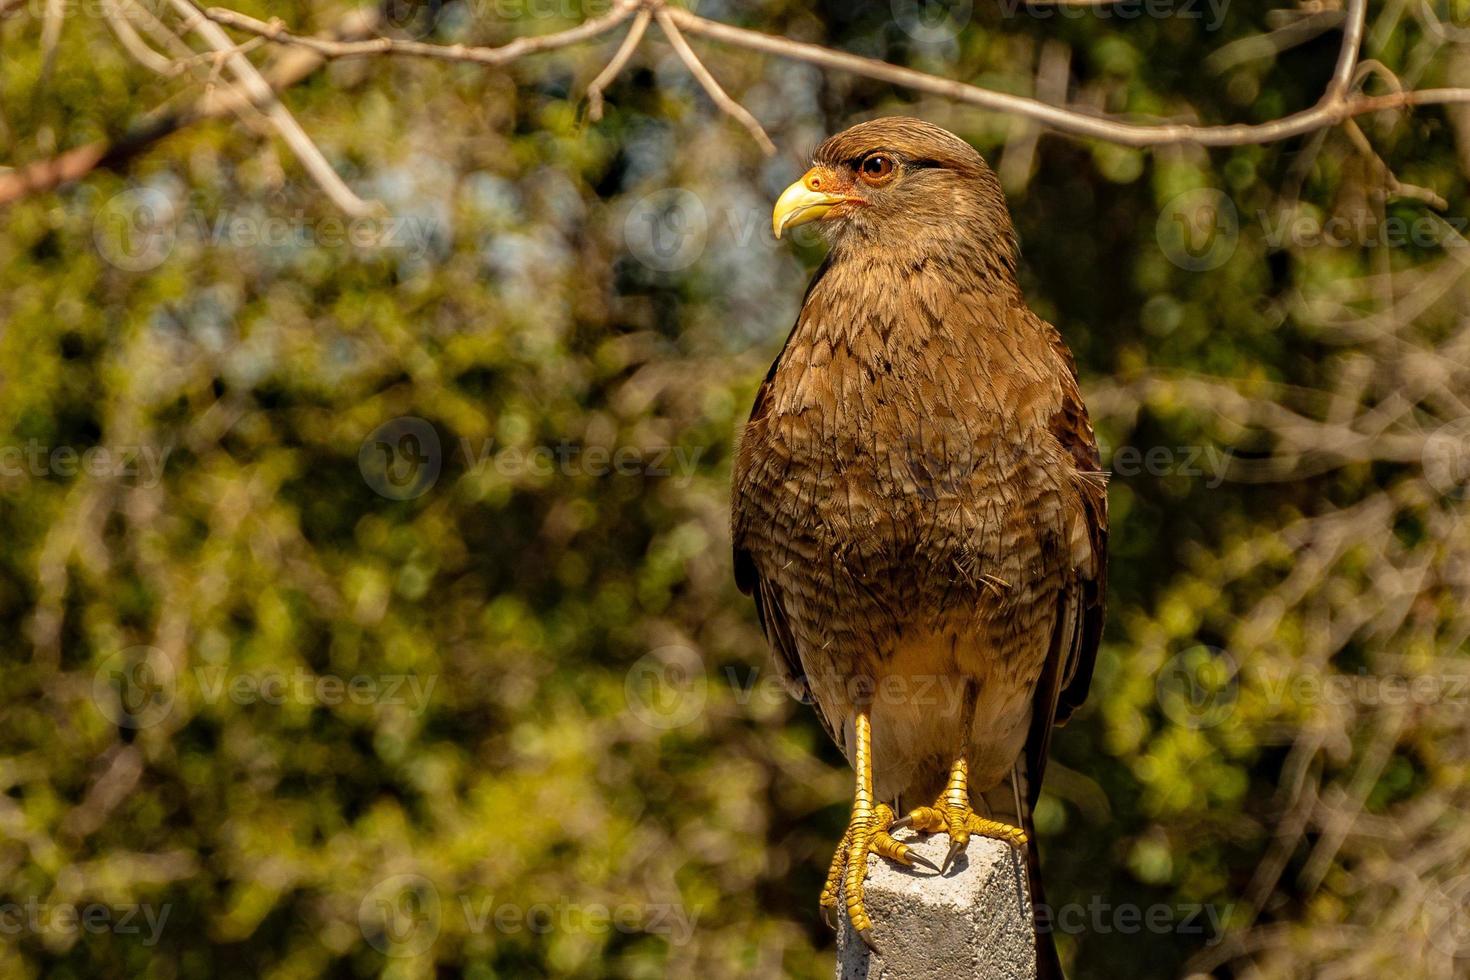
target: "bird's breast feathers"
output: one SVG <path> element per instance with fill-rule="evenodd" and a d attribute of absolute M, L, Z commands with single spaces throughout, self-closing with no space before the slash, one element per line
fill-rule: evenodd
<path fill-rule="evenodd" d="M 1027 577 L 1059 566 L 1071 461 L 1047 428 L 1063 397 L 1057 379 L 1065 366 L 1056 363 L 1043 331 L 1050 329 L 1009 295 L 948 291 L 928 285 L 928 276 L 910 275 L 902 288 L 862 305 L 846 294 L 844 276 L 830 270 L 813 290 L 786 348 L 771 372 L 742 444 L 737 476 L 737 511 L 753 504 L 755 521 L 766 508 L 780 508 L 780 536 L 809 535 L 817 549 L 853 553 L 881 580 L 883 553 L 905 563 L 921 545 L 934 568 L 997 573 L 1000 563 Z"/>

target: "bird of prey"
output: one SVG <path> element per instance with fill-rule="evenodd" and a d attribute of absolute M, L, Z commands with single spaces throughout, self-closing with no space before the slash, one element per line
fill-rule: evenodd
<path fill-rule="evenodd" d="M 974 834 L 1005 840 L 1026 851 L 1033 903 L 1042 901 L 1031 823 L 1052 732 L 1085 700 L 1103 623 L 1107 522 L 1106 484 L 1071 354 L 1056 329 L 1029 310 L 1017 280 L 1018 244 L 998 181 L 978 152 L 951 132 L 919 120 L 893 116 L 859 124 L 822 142 L 807 172 L 781 195 L 772 214 L 775 234 L 814 221 L 831 248 L 806 293 L 796 324 L 760 387 L 733 466 L 732 532 L 736 583 L 751 597 L 787 689 L 809 703 L 857 773 L 851 818 L 819 901 L 830 924 L 841 900 L 858 935 L 875 945 L 862 889 L 870 852 L 909 866 L 919 858 L 891 834 L 900 827 L 949 834 L 944 874 Z M 1043 976 L 1061 976 L 1050 935 L 1038 929 L 1038 967 Z"/>

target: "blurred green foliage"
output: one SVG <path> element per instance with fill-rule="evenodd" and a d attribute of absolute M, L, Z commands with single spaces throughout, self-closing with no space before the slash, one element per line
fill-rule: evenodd
<path fill-rule="evenodd" d="M 730 581 L 727 522 L 730 447 L 821 250 L 770 241 L 769 204 L 820 137 L 872 112 L 921 114 L 973 140 L 1004 176 L 1024 248 L 1027 295 L 1074 346 L 1106 447 L 1168 448 L 1168 464 L 1114 476 L 1110 628 L 1089 707 L 1058 739 L 1039 822 L 1053 904 L 1171 909 L 1168 928 L 1131 933 L 1109 912 L 1060 938 L 1076 977 L 1171 977 L 1195 969 L 1247 976 L 1308 975 L 1283 966 L 1232 967 L 1213 927 L 1269 926 L 1308 963 L 1332 960 L 1331 929 L 1384 938 L 1358 915 L 1361 869 L 1389 854 L 1356 824 L 1341 851 L 1321 845 L 1339 830 L 1295 813 L 1290 781 L 1310 772 L 1332 803 L 1391 823 L 1466 785 L 1462 727 L 1416 714 L 1383 734 L 1377 716 L 1281 697 L 1270 681 L 1298 669 L 1381 672 L 1384 650 L 1420 666 L 1463 651 L 1450 575 L 1409 594 L 1410 623 L 1317 644 L 1345 627 L 1312 603 L 1372 611 L 1383 562 L 1435 574 L 1452 566 L 1444 526 L 1465 504 L 1425 498 L 1414 455 L 1340 452 L 1314 471 L 1256 482 L 1182 464 L 1190 447 L 1270 460 L 1285 442 L 1259 425 L 1220 420 L 1241 398 L 1287 404 L 1301 392 L 1323 420 L 1351 405 L 1429 398 L 1410 378 L 1347 388 L 1348 362 L 1386 365 L 1397 348 L 1321 325 L 1322 295 L 1365 318 L 1382 307 L 1381 289 L 1342 296 L 1343 283 L 1442 268 L 1444 247 L 1282 247 L 1265 218 L 1289 198 L 1323 216 L 1372 210 L 1383 176 L 1341 131 L 1262 147 L 1139 151 L 1043 135 L 1032 151 L 1025 123 L 906 96 L 877 83 L 698 43 L 715 73 L 768 127 L 783 154 L 768 161 L 708 100 L 653 31 L 592 125 L 580 95 L 611 52 L 611 39 L 494 69 L 383 58 L 333 63 L 290 90 L 284 101 L 355 189 L 386 204 L 391 222 L 346 224 L 255 113 L 187 128 L 126 165 L 0 211 L 0 625 L 0 900 L 43 924 L 0 929 L 0 972 L 9 977 L 826 976 L 832 953 L 815 900 L 849 805 L 849 774 L 807 710 L 778 692 L 750 606 Z M 1314 102 L 1332 69 L 1336 33 L 1219 73 L 1200 67 L 1209 52 L 1275 24 L 1266 10 L 1179 3 L 1156 17 L 982 4 L 923 7 L 895 4 L 700 4 L 700 14 L 1026 94 L 1046 45 L 1063 45 L 1073 100 L 1113 112 L 1257 122 Z M 15 167 L 126 132 L 146 113 L 211 84 L 208 60 L 169 80 L 132 62 L 90 5 L 73 5 L 49 58 L 41 2 L 0 22 L 0 142 Z M 1362 122 L 1387 167 L 1465 214 L 1465 117 L 1435 109 Z M 580 8 L 507 2 L 391 5 L 401 31 L 430 41 L 492 43 L 575 24 Z M 1182 192 L 1219 189 L 1239 213 L 1239 237 L 1220 267 L 1193 271 L 1172 260 L 1160 219 Z M 1466 55 L 1411 19 L 1384 14 L 1367 51 L 1424 88 L 1462 79 Z M 1389 557 L 1292 537 L 1303 521 L 1361 505 L 1397 548 Z M 317 30 L 342 13 L 329 5 L 249 3 L 240 9 Z M 1416 323 L 1431 344 L 1459 331 L 1463 297 L 1446 290 Z M 1376 967 L 1435 977 L 1430 945 L 1414 960 L 1389 943 Z M 99 929 L 67 928 L 65 906 L 102 907 Z M 1433 820 L 1404 823 L 1411 841 L 1459 834 Z M 1397 196 L 1383 215 L 1428 221 L 1421 201 Z M 1387 938 L 1428 935 L 1435 925 L 1401 917 Z M 1175 381 L 1203 376 L 1229 380 L 1213 397 Z"/>

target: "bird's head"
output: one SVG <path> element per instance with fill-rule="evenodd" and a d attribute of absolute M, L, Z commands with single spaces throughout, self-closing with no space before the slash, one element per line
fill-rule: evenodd
<path fill-rule="evenodd" d="M 886 117 L 859 124 L 826 139 L 813 154 L 811 168 L 780 195 L 773 210 L 773 230 L 779 239 L 787 229 L 815 221 L 833 244 L 856 244 L 909 251 L 918 246 L 950 247 L 962 240 L 994 251 L 1007 260 L 1015 254 L 1014 233 L 999 183 L 979 153 L 962 139 L 935 125 L 910 117 Z"/>

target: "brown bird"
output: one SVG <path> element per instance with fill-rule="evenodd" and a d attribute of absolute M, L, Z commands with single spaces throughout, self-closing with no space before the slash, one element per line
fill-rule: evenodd
<path fill-rule="evenodd" d="M 852 127 L 820 144 L 805 175 L 780 196 L 772 216 L 775 234 L 816 221 L 831 249 L 809 288 L 795 326 L 759 389 L 734 465 L 732 529 L 736 583 L 756 601 L 758 616 L 787 689 L 810 704 L 856 771 L 855 804 L 819 902 L 830 923 L 841 898 L 859 936 L 875 943 L 862 892 L 869 852 L 909 865 L 918 859 L 890 833 L 901 826 L 950 835 L 944 874 L 974 833 L 1006 840 L 1026 850 L 1033 903 L 1042 903 L 1031 821 L 1052 733 L 1086 699 L 1103 620 L 1107 524 L 1106 483 L 1070 352 L 1056 330 L 1029 310 L 1016 279 L 1017 242 L 998 181 L 976 150 L 940 127 L 910 118 L 883 118 Z M 1050 934 L 1038 928 L 1038 966 L 1043 976 L 1061 976 Z M 897 818 L 899 801 L 924 804 Z"/>

